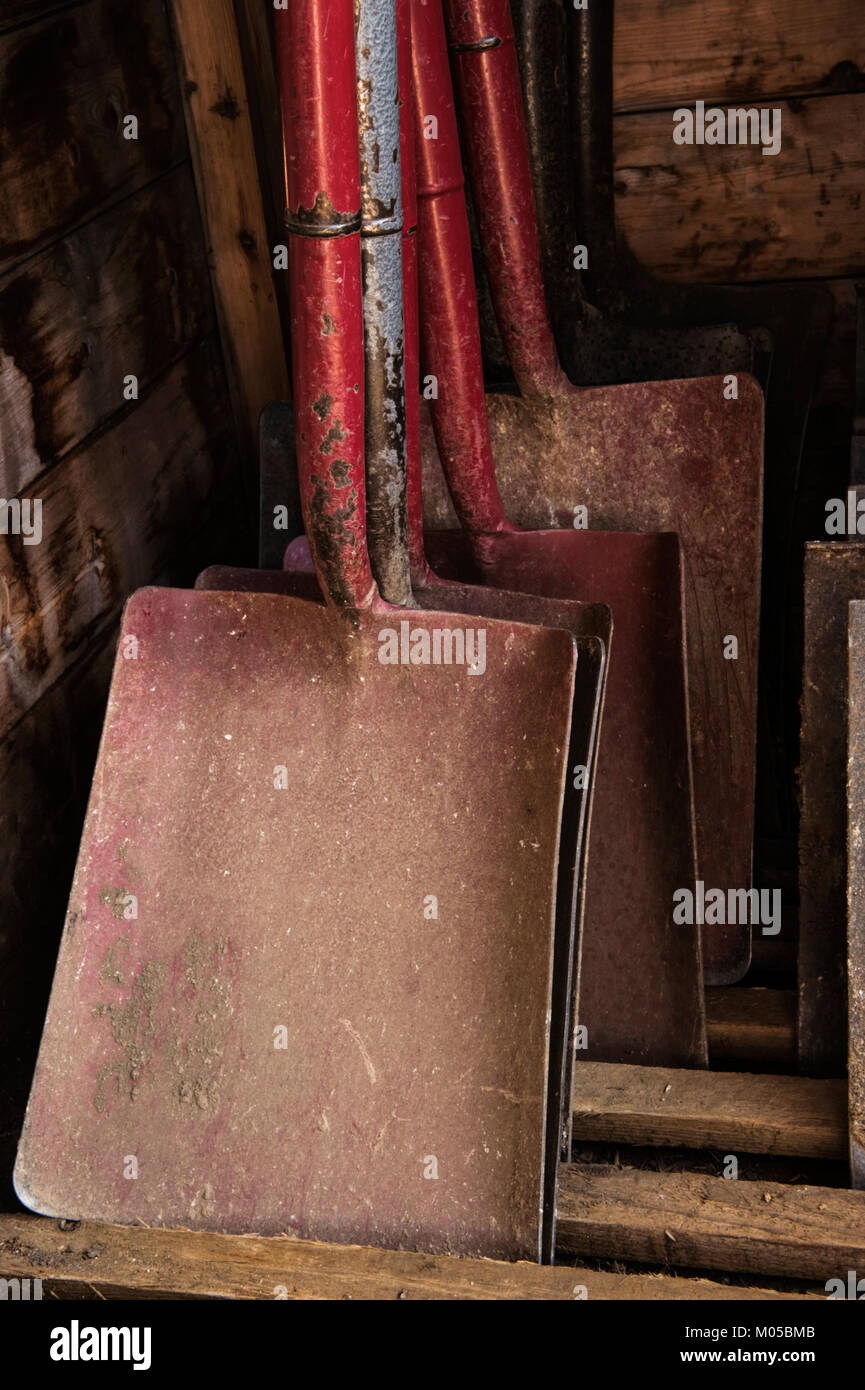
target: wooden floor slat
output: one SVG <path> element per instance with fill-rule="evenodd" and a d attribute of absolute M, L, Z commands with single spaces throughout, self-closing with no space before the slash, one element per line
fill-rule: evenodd
<path fill-rule="evenodd" d="M 796 1013 L 796 996 L 793 990 L 733 987 L 706 989 L 707 1026 L 711 1067 L 759 1066 L 767 1069 L 776 1067 L 796 1071 L 795 1027 Z"/>
<path fill-rule="evenodd" d="M 811 1186 L 731 1180 L 688 1173 L 671 1173 L 598 1165 L 572 1165 L 563 1169 L 559 1195 L 558 1249 L 580 1257 L 632 1261 L 686 1268 L 733 1270 L 752 1276 L 803 1279 L 823 1282 L 836 1276 L 845 1279 L 849 1270 L 865 1271 L 865 1192 Z"/>
<path fill-rule="evenodd" d="M 43 1297 L 141 1297 L 190 1296 L 233 1299 L 480 1300 L 682 1300 L 695 1301 L 807 1298 L 816 1296 L 734 1286 L 703 1279 L 653 1274 L 602 1272 L 566 1266 L 545 1267 L 322 1244 L 280 1237 L 222 1236 L 176 1230 L 155 1230 L 81 1223 L 65 1232 L 58 1221 L 24 1214 L 0 1215 L 0 1278 L 43 1278 Z"/>
<path fill-rule="evenodd" d="M 720 1073 L 585 1062 L 576 1067 L 574 1091 L 574 1139 L 635 1145 L 716 1148 L 738 1152 L 844 1159 L 847 1151 L 846 1088 L 843 1081 L 738 1073 Z"/>

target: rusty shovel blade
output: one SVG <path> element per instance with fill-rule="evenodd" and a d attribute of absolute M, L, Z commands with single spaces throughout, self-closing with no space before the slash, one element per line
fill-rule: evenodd
<path fill-rule="evenodd" d="M 489 583 L 549 597 L 609 602 L 616 622 L 596 765 L 580 974 L 579 1023 L 587 1029 L 585 1055 L 588 1060 L 701 1067 L 707 1060 L 700 940 L 698 926 L 674 924 L 675 893 L 693 889 L 695 875 L 682 600 L 681 552 L 677 536 L 578 531 L 571 530 L 485 536 L 485 576 Z M 427 551 L 435 568 L 447 577 L 464 574 L 470 563 L 465 541 L 455 531 L 428 534 Z"/>
<path fill-rule="evenodd" d="M 21 1200 L 46 1215 L 267 1234 L 535 1259 L 540 1249 L 559 828 L 573 697 L 575 645 L 568 633 L 486 621 L 485 668 L 381 662 L 381 631 L 392 615 L 341 610 L 278 595 L 143 590 L 127 605 L 95 778 L 14 1180 Z M 452 615 L 411 612 L 412 625 L 434 634 Z"/>
<path fill-rule="evenodd" d="M 681 538 L 684 562 L 690 716 L 699 875 L 711 889 L 747 889 L 751 883 L 762 506 L 762 393 L 752 378 L 740 375 L 737 399 L 726 399 L 723 377 L 592 388 L 542 404 L 503 395 L 488 395 L 487 405 L 496 470 L 506 513 L 517 524 L 539 530 L 583 524 L 604 530 L 677 531 Z M 750 960 L 750 926 L 716 925 L 703 931 L 703 957 L 707 984 L 725 984 L 741 978 Z M 425 435 L 424 467 L 425 524 L 431 529 L 456 525 L 431 431 Z"/>
<path fill-rule="evenodd" d="M 547 1231 L 552 1238 L 557 1168 L 556 1143 L 562 1160 L 570 1158 L 572 1122 L 572 1087 L 579 1005 L 580 963 L 594 774 L 612 626 L 610 610 L 605 605 L 553 599 L 454 582 L 439 582 L 414 589 L 414 601 L 420 608 L 563 629 L 571 633 L 576 642 L 577 658 L 568 770 L 561 822 L 551 1014 L 548 1152 L 546 1174 L 545 1208 L 551 1216 Z M 304 543 L 288 547 L 285 570 L 264 572 L 214 565 L 197 578 L 196 588 L 208 590 L 274 592 L 318 599 L 316 576 L 307 568 L 309 551 Z M 544 1259 L 552 1258 L 552 1244 L 544 1249 Z"/>

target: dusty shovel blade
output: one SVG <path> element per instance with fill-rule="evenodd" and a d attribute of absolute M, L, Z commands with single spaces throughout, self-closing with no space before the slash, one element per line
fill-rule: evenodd
<path fill-rule="evenodd" d="M 382 665 L 382 615 L 347 613 L 277 595 L 143 590 L 126 610 L 91 800 L 15 1176 L 21 1200 L 49 1215 L 232 1232 L 291 1233 L 311 1238 L 536 1259 L 540 1249 L 552 960 L 559 829 L 575 668 L 574 640 L 564 632 L 488 622 L 485 675 L 440 665 Z M 411 613 L 414 627 L 437 628 L 452 615 Z"/>
<path fill-rule="evenodd" d="M 849 1138 L 852 1186 L 861 1189 L 865 1188 L 865 601 L 849 603 L 849 668 L 847 799 L 848 904 L 847 941 L 848 996 L 849 1004 L 848 1075 Z"/>
<path fill-rule="evenodd" d="M 807 543 L 804 566 L 804 657 L 799 782 L 800 804 L 799 861 L 798 1044 L 800 1070 L 811 1075 L 842 1075 L 845 1063 L 847 995 L 846 964 L 847 905 L 847 866 L 845 858 L 848 668 L 848 606 L 853 599 L 865 598 L 865 546 L 842 542 Z"/>
<path fill-rule="evenodd" d="M 607 605 L 545 598 L 455 582 L 414 589 L 417 607 L 564 629 L 572 634 L 578 647 L 567 779 L 561 824 L 551 1018 L 549 1114 L 546 1209 L 553 1212 L 558 1159 L 570 1156 L 573 1108 L 571 1104 L 576 1026 L 578 1011 L 581 941 L 585 910 L 585 887 L 595 761 L 612 627 L 611 613 Z M 208 589 L 289 593 L 312 597 L 317 582 L 306 568 L 308 551 L 301 545 L 287 551 L 286 563 L 294 562 L 301 568 L 266 572 L 213 566 L 198 577 L 196 588 Z M 552 1249 L 545 1251 L 544 1258 L 552 1258 Z M 554 1153 L 558 1131 L 559 1154 Z"/>
<path fill-rule="evenodd" d="M 492 395 L 486 399 L 498 479 L 508 517 L 519 525 L 541 530 L 553 526 L 573 527 L 576 507 L 586 506 L 591 529 L 679 532 L 684 553 L 691 733 L 700 876 L 709 888 L 748 888 L 751 882 L 752 860 L 761 538 L 763 409 L 759 386 L 745 374 L 738 376 L 738 400 L 725 400 L 723 377 L 594 388 L 542 405 L 531 405 L 516 397 Z M 706 934 L 703 950 L 707 984 L 731 983 L 742 977 L 750 961 L 750 927 L 718 927 Z M 431 434 L 425 434 L 425 522 L 431 528 L 456 526 Z M 725 638 L 737 638 L 738 658 L 725 659 Z"/>
<path fill-rule="evenodd" d="M 677 537 L 571 530 L 487 536 L 486 573 L 489 583 L 550 597 L 609 602 L 615 626 L 597 757 L 580 973 L 579 1022 L 589 1030 L 585 1056 L 590 1060 L 656 1065 L 702 1066 L 707 1058 L 699 930 L 671 922 L 677 889 L 693 889 L 695 873 L 682 602 L 681 554 Z M 460 533 L 429 533 L 426 550 L 434 567 L 448 577 L 464 573 L 469 562 Z"/>

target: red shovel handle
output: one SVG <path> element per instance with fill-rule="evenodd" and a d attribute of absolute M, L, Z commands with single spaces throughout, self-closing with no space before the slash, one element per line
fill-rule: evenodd
<path fill-rule="evenodd" d="M 530 160 L 513 27 L 508 0 L 444 0 L 448 29 L 463 120 L 463 132 L 480 233 L 497 321 L 518 384 L 524 396 L 550 396 L 569 391 L 570 385 L 562 372 L 546 309 Z"/>
<path fill-rule="evenodd" d="M 360 187 L 353 0 L 292 0 L 288 9 L 274 11 L 285 155 L 293 370 L 298 472 L 305 524 L 317 573 L 327 601 L 338 606 L 369 609 L 378 596 L 367 553 L 364 452 L 364 373 L 360 233 Z"/>
<path fill-rule="evenodd" d="M 435 380 L 431 407 L 438 448 L 460 523 L 471 536 L 512 528 L 504 518 L 489 440 L 484 394 L 481 346 L 461 159 L 441 0 L 410 0 L 413 88 L 416 138 L 421 338 L 425 372 Z"/>

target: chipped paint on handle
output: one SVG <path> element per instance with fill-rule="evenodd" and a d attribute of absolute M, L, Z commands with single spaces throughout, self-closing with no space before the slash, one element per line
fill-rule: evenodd
<path fill-rule="evenodd" d="M 297 463 L 305 525 L 322 588 L 330 603 L 353 608 L 369 607 L 377 596 L 366 545 L 362 304 L 360 240 L 360 189 L 354 67 L 354 16 L 352 0 L 294 0 L 289 9 L 275 12 L 277 51 L 285 151 L 293 371 Z"/>

